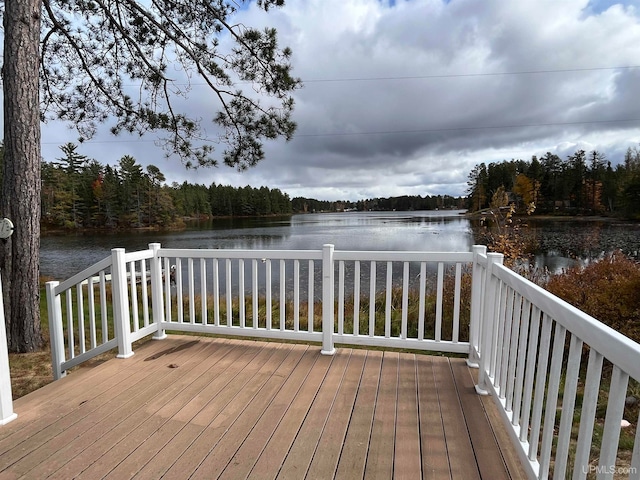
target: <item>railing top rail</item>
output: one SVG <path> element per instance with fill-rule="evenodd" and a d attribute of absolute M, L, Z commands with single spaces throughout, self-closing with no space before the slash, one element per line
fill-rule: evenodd
<path fill-rule="evenodd" d="M 316 260 L 322 259 L 322 250 L 260 250 L 238 249 L 186 249 L 162 248 L 158 250 L 159 257 L 174 257 L 252 259 L 283 259 Z M 334 250 L 334 260 L 385 261 L 411 261 L 454 262 L 471 262 L 473 258 L 473 252 L 437 252 L 415 251 L 352 251 Z"/>
<path fill-rule="evenodd" d="M 158 250 L 159 257 L 180 257 L 234 259 L 273 259 L 322 260 L 322 250 L 259 250 L 237 249 L 184 249 L 162 248 Z"/>
<path fill-rule="evenodd" d="M 515 291 L 530 301 L 553 319 L 635 379 L 640 381 L 640 365 L 637 360 L 640 356 L 640 345 L 617 331 L 521 276 L 503 265 L 493 264 L 493 273 Z"/>
<path fill-rule="evenodd" d="M 125 252 L 125 262 L 139 261 L 148 259 L 153 258 L 154 254 L 150 248 L 149 250 L 136 251 L 132 252 Z"/>
<path fill-rule="evenodd" d="M 480 253 L 476 256 L 476 260 L 479 265 L 483 267 L 487 267 L 488 263 L 488 258 L 486 253 Z"/>
<path fill-rule="evenodd" d="M 432 262 L 469 262 L 473 261 L 473 252 L 437 252 L 415 251 L 348 251 L 336 250 L 334 253 L 334 260 L 383 261 L 400 261 L 419 262 L 423 261 Z"/>
<path fill-rule="evenodd" d="M 97 274 L 112 264 L 112 258 L 109 256 L 102 260 L 60 283 L 54 290 L 54 294 L 58 295 L 73 286 Z"/>

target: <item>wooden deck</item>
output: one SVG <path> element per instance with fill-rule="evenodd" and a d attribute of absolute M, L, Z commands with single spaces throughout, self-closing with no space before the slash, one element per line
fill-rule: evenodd
<path fill-rule="evenodd" d="M 475 395 L 471 373 L 462 359 L 342 348 L 333 357 L 320 355 L 318 346 L 286 344 L 172 335 L 162 341 L 149 341 L 136 350 L 134 356 L 125 360 L 113 359 L 92 368 L 83 368 L 14 402 L 18 419 L 0 429 L 0 478 L 114 478 L 172 478 L 281 479 L 378 478 L 489 479 L 520 478 L 523 474 L 510 447 L 501 440 L 501 425 L 493 420 L 491 399 Z"/>

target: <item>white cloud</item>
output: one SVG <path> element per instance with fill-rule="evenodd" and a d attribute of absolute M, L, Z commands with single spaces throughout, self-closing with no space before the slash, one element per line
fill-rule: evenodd
<path fill-rule="evenodd" d="M 584 146 L 604 151 L 613 163 L 619 163 L 626 148 L 640 142 L 637 100 L 640 96 L 640 68 L 602 69 L 640 65 L 640 10 L 635 1 L 618 4 L 609 1 L 565 0 L 476 1 L 400 0 L 391 3 L 374 0 L 289 0 L 284 8 L 264 13 L 253 6 L 241 12 L 238 21 L 251 25 L 277 27 L 282 44 L 293 48 L 294 73 L 309 82 L 295 94 L 298 135 L 290 142 L 279 141 L 267 143 L 267 157 L 258 167 L 240 174 L 225 167 L 186 173 L 178 160 L 167 161 L 152 142 L 131 142 L 125 137 L 115 139 L 101 133 L 98 139 L 109 143 L 88 143 L 79 150 L 103 163 L 115 163 L 122 155 L 131 154 L 142 164 L 155 163 L 171 181 L 278 187 L 290 194 L 327 199 L 351 199 L 408 194 L 465 194 L 467 175 L 475 164 L 554 152 L 565 156 Z M 54 125 L 45 127 L 43 134 L 45 160 L 52 160 L 58 155 L 57 144 L 75 140 L 73 133 Z M 185 106 L 205 118 L 212 118 L 215 105 L 210 97 L 196 89 Z"/>

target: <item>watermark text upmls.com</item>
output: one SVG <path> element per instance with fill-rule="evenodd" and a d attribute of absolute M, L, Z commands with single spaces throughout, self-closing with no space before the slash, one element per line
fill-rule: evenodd
<path fill-rule="evenodd" d="M 637 475 L 637 468 L 628 466 L 618 466 L 612 465 L 608 466 L 594 465 L 582 466 L 583 473 L 588 474 L 603 474 L 608 475 L 612 474 L 623 475 Z"/>

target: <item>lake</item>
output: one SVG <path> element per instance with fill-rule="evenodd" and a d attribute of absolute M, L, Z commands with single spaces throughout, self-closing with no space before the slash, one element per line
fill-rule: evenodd
<path fill-rule="evenodd" d="M 157 232 L 153 231 L 46 235 L 41 238 L 41 275 L 63 280 L 109 255 L 112 248 L 121 247 L 129 251 L 146 249 L 149 243 L 158 242 L 169 248 L 306 249 L 320 249 L 323 244 L 331 243 L 341 250 L 468 251 L 473 244 L 481 241 L 481 226 L 458 211 L 397 212 L 356 212 L 300 214 L 283 217 L 221 219 L 191 223 L 186 230 L 175 232 Z M 536 240 L 539 246 L 535 259 L 536 264 L 555 270 L 571 265 L 578 259 L 596 257 L 604 252 L 619 248 L 637 258 L 640 251 L 640 224 L 606 220 L 564 219 L 528 219 L 528 231 Z"/>

